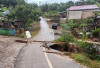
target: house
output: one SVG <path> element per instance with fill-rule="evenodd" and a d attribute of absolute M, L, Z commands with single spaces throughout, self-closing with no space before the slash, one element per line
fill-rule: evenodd
<path fill-rule="evenodd" d="M 67 9 L 66 10 L 66 15 L 67 13 L 66 18 L 69 19 L 81 19 L 81 18 L 85 19 L 89 17 L 92 17 L 94 15 L 94 11 L 98 11 L 99 9 L 100 8 L 96 5 L 83 5 L 81 6 L 73 6 Z"/>

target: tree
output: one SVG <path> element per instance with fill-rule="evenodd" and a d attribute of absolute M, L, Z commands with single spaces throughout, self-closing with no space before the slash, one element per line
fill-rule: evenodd
<path fill-rule="evenodd" d="M 26 4 L 25 0 L 17 0 L 17 4 L 22 5 Z"/>
<path fill-rule="evenodd" d="M 32 23 L 34 21 L 38 21 L 39 17 L 40 15 L 41 17 L 41 12 L 37 7 L 36 9 L 36 5 L 32 4 L 27 4 L 23 5 L 18 5 L 16 6 L 14 14 L 11 15 L 16 16 L 14 18 L 22 22 L 24 23 L 22 24 L 26 24 L 24 25 L 29 26 L 31 22 Z"/>
<path fill-rule="evenodd" d="M 94 0 L 86 0 L 86 3 L 89 4 L 95 4 L 97 2 Z"/>
<path fill-rule="evenodd" d="M 17 0 L 0 0 L 0 4 L 2 4 L 8 7 L 9 6 L 16 6 L 17 4 Z"/>
<path fill-rule="evenodd" d="M 80 1 L 78 1 L 74 4 L 78 6 L 82 5 Z"/>
<path fill-rule="evenodd" d="M 42 12 L 47 12 L 49 8 L 49 4 L 45 3 L 47 4 L 43 4 L 43 5 L 39 7 L 41 8 Z"/>
<path fill-rule="evenodd" d="M 25 4 L 25 0 L 0 0 L 0 4 L 2 4 L 8 7 L 11 6 L 15 7 L 17 4 L 22 4 L 20 5 Z"/>
<path fill-rule="evenodd" d="M 97 2 L 94 0 L 82 0 L 78 1 L 74 4 L 77 5 L 88 5 L 95 4 Z"/>
<path fill-rule="evenodd" d="M 60 7 L 61 6 L 57 3 L 54 3 L 49 5 L 49 10 L 54 11 L 59 11 Z"/>
<path fill-rule="evenodd" d="M 75 5 L 73 1 L 69 1 L 68 3 L 67 1 L 68 8 Z"/>
<path fill-rule="evenodd" d="M 43 12 L 54 11 L 64 11 L 71 6 L 74 6 L 75 5 L 73 1 L 70 1 L 66 3 L 59 3 L 61 4 L 57 3 L 47 4 L 47 3 L 40 6 L 40 7 Z"/>

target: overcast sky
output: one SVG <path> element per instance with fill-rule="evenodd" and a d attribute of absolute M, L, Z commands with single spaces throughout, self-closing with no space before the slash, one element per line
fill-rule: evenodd
<path fill-rule="evenodd" d="M 58 3 L 62 2 L 75 1 L 79 1 L 77 0 L 27 0 L 28 3 L 40 3 L 38 2 L 47 3 L 53 3 L 57 2 Z"/>

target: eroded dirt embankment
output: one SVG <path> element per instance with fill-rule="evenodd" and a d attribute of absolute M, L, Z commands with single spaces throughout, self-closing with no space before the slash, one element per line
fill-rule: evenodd
<path fill-rule="evenodd" d="M 11 37 L 5 36 L 1 36 L 0 34 L 0 68 L 14 68 L 14 61 L 15 61 L 17 56 L 22 48 L 27 44 L 25 43 L 20 43 L 14 41 L 19 39 L 19 40 L 22 38 L 13 37 L 9 36 Z M 24 38 L 24 40 L 25 40 L 25 39 Z"/>

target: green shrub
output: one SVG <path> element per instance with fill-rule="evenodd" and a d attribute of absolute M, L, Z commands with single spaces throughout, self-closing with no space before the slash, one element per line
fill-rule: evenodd
<path fill-rule="evenodd" d="M 76 41 L 75 40 L 75 44 L 79 46 L 83 52 L 87 53 L 90 47 L 91 47 L 88 43 L 81 41 L 82 42 Z"/>
<path fill-rule="evenodd" d="M 49 12 L 45 12 L 44 15 L 45 17 L 49 18 L 58 17 L 56 15 L 60 14 L 59 13 L 58 11 L 47 11 Z"/>
<path fill-rule="evenodd" d="M 82 39 L 84 40 L 86 37 L 86 32 L 84 30 Z"/>
<path fill-rule="evenodd" d="M 77 62 L 85 64 L 89 62 L 87 61 L 90 60 L 86 57 L 80 54 L 76 54 L 75 53 L 71 54 L 71 57 L 77 61 Z"/>
<path fill-rule="evenodd" d="M 100 28 L 97 29 L 93 31 L 92 30 L 92 35 L 95 37 L 99 37 L 100 35 Z"/>
<path fill-rule="evenodd" d="M 85 42 L 81 42 L 75 41 L 75 42 L 81 49 L 90 59 L 95 60 L 100 60 L 100 55 L 97 54 L 96 48 L 93 47 L 93 44 L 89 44 Z"/>
<path fill-rule="evenodd" d="M 100 55 L 97 54 L 97 48 L 95 47 L 91 46 L 87 53 L 88 53 L 88 57 L 93 60 L 96 60 L 100 61 Z"/>
<path fill-rule="evenodd" d="M 74 21 L 73 19 L 74 23 L 83 24 L 81 23 L 86 23 L 86 19 L 74 19 Z"/>
<path fill-rule="evenodd" d="M 90 59 L 100 61 L 100 55 L 97 54 L 93 52 L 92 51 L 89 55 L 88 53 L 88 56 Z"/>
<path fill-rule="evenodd" d="M 66 20 L 67 25 L 71 28 L 75 27 L 76 25 L 77 27 L 77 23 L 74 22 L 74 20 Z"/>
<path fill-rule="evenodd" d="M 87 23 L 93 23 L 94 21 L 94 19 L 92 18 L 88 18 L 87 21 Z"/>
<path fill-rule="evenodd" d="M 80 63 L 89 67 L 90 68 L 100 68 L 100 61 L 94 61 L 90 59 L 83 53 L 78 54 L 73 53 L 69 55 L 72 57 L 70 58 L 72 58 L 76 61 Z"/>
<path fill-rule="evenodd" d="M 69 35 L 65 34 L 67 35 L 63 35 L 58 39 L 54 41 L 63 42 L 69 42 L 67 43 L 71 42 L 74 42 L 74 38 L 70 35 Z"/>

